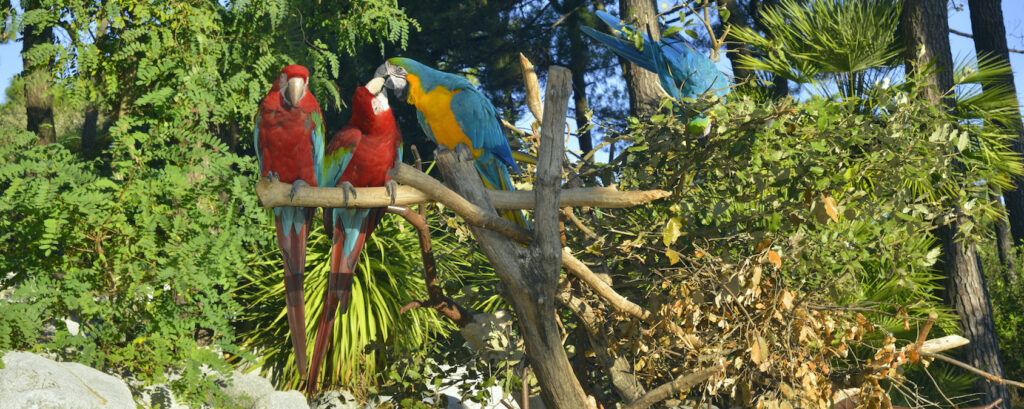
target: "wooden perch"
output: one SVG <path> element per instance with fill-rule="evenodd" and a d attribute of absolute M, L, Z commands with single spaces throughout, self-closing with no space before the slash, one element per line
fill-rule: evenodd
<path fill-rule="evenodd" d="M 350 197 L 346 206 L 341 188 L 303 187 L 298 190 L 294 199 L 289 198 L 291 184 L 261 180 L 255 188 L 263 207 L 270 208 L 281 206 L 374 208 L 392 205 L 390 198 L 383 187 L 357 188 L 355 197 Z M 622 208 L 636 206 L 669 196 L 669 192 L 661 190 L 637 191 L 619 191 L 613 186 L 608 187 L 563 189 L 560 194 L 560 207 L 576 207 L 587 206 L 607 208 Z M 396 200 L 393 205 L 404 206 L 442 200 L 421 189 L 426 185 L 414 181 L 424 182 L 425 178 L 434 179 L 408 165 L 402 164 L 393 171 L 402 174 L 402 179 L 391 176 L 398 182 L 407 186 L 398 186 Z M 496 209 L 531 209 L 535 207 L 534 193 L 530 191 L 508 191 L 487 189 L 487 194 Z"/>

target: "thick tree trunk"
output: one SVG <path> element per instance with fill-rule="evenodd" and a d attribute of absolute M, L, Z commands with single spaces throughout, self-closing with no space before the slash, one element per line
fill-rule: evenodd
<path fill-rule="evenodd" d="M 636 116 L 646 116 L 655 112 L 660 104 L 663 92 L 656 74 L 643 69 L 624 59 L 619 58 L 623 65 L 623 70 L 629 96 L 630 114 Z M 655 0 L 620 0 L 620 16 L 625 22 L 635 19 L 638 23 L 636 27 L 651 36 L 652 41 L 660 40 L 660 28 L 656 20 L 657 10 Z"/>
<path fill-rule="evenodd" d="M 587 44 L 583 38 L 583 34 L 580 29 L 581 21 L 579 14 L 583 10 L 577 10 L 568 17 L 568 29 L 570 37 L 570 49 L 569 68 L 572 73 L 573 95 L 575 110 L 575 120 L 578 128 L 577 135 L 580 149 L 585 155 L 594 149 L 590 128 L 582 131 L 578 129 L 589 125 L 591 119 L 587 99 L 585 77 L 587 62 Z M 593 155 L 589 160 L 593 162 Z"/>
<path fill-rule="evenodd" d="M 739 61 L 740 55 L 752 55 L 753 53 L 749 46 L 743 43 L 730 40 L 726 43 L 727 51 L 727 55 L 730 60 L 731 65 L 736 84 L 741 84 L 747 81 L 753 81 L 754 77 L 754 71 L 742 67 Z M 726 23 L 735 27 L 746 27 L 747 17 L 746 11 L 738 2 L 738 0 L 724 0 L 723 2 L 729 12 L 729 17 Z"/>
<path fill-rule="evenodd" d="M 54 38 L 52 27 L 45 27 L 41 29 L 34 25 L 24 27 L 22 56 L 24 69 L 25 87 L 27 129 L 39 135 L 39 144 L 48 144 L 56 142 L 56 136 L 53 113 L 53 98 L 49 91 L 51 82 L 48 66 L 32 65 L 27 57 L 28 52 L 37 45 L 52 43 Z M 26 1 L 22 4 L 25 10 L 31 10 L 37 8 L 37 1 Z"/>
<path fill-rule="evenodd" d="M 535 240 L 525 247 L 493 231 L 474 226 L 470 228 L 502 283 L 507 289 L 508 300 L 516 312 L 517 320 L 525 342 L 527 356 L 541 387 L 541 395 L 547 407 L 555 409 L 592 408 L 592 400 L 588 399 L 573 371 L 561 341 L 560 329 L 557 324 L 555 291 L 560 274 L 561 258 L 561 246 L 558 223 L 558 202 L 563 146 L 562 136 L 571 85 L 571 74 L 564 67 L 552 66 L 549 72 L 542 125 L 535 192 L 537 200 L 535 212 Z M 471 154 L 463 144 L 454 151 L 443 150 L 436 155 L 438 167 L 450 187 L 468 200 L 496 215 L 473 165 Z"/>
<path fill-rule="evenodd" d="M 1015 282 L 1017 277 L 1016 268 L 1016 257 L 1014 249 L 1009 225 L 1007 221 L 1007 217 L 1000 217 L 995 223 L 997 251 L 1001 265 L 1004 267 L 1005 271 L 1004 279 L 1008 282 Z M 993 193 L 990 199 L 998 203 L 1000 195 Z"/>
<path fill-rule="evenodd" d="M 102 150 L 98 136 L 99 102 L 91 99 L 86 106 L 84 120 L 81 133 L 81 153 L 87 159 L 94 159 Z M 108 28 L 108 23 L 107 19 L 102 19 L 98 22 L 95 36 L 97 45 L 104 39 Z M 90 77 L 91 87 L 96 88 L 100 74 L 96 73 Z"/>
<path fill-rule="evenodd" d="M 964 335 L 971 342 L 963 349 L 966 363 L 1003 377 L 1003 371 L 988 293 L 973 244 L 963 243 L 955 238 L 960 228 L 960 220 L 954 221 L 937 229 L 936 234 L 941 239 L 943 248 L 943 271 L 947 278 L 946 295 L 960 317 Z M 904 41 L 904 49 L 908 72 L 933 60 L 938 70 L 931 77 L 931 85 L 924 93 L 924 97 L 937 105 L 944 104 L 952 110 L 952 100 L 943 97 L 943 91 L 953 88 L 952 59 L 948 38 L 948 18 L 945 0 L 906 0 L 900 19 L 900 27 Z M 977 389 L 982 395 L 983 403 L 987 404 L 1002 398 L 1001 408 L 1008 408 L 1010 400 L 1006 386 L 978 380 Z M 960 214 L 960 209 L 955 209 L 956 214 Z"/>
<path fill-rule="evenodd" d="M 979 56 L 986 55 L 1009 64 L 1010 62 L 1003 15 L 1000 0 L 968 0 L 974 41 L 976 50 Z M 1016 178 L 1015 187 L 1011 190 L 1003 192 L 1009 220 L 1010 228 L 1015 245 L 1024 244 L 1024 178 Z M 1014 123 L 1002 124 L 1010 129 L 1017 129 L 1019 135 L 1012 145 L 1012 149 L 1017 153 L 1024 154 L 1024 128 L 1020 128 L 1021 124 L 1021 118 L 1018 111 L 1014 111 L 1013 118 Z M 1006 86 L 1012 95 L 1016 95 L 1016 90 L 1014 78 L 1012 74 L 1005 77 L 1001 86 Z"/>

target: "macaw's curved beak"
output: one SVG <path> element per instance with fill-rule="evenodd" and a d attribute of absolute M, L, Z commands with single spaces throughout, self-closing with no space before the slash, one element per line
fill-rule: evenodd
<path fill-rule="evenodd" d="M 299 77 L 289 78 L 282 93 L 284 96 L 287 103 L 292 106 L 297 106 L 300 100 L 304 97 L 306 89 L 306 84 L 303 78 Z"/>
<path fill-rule="evenodd" d="M 408 74 L 405 68 L 392 64 L 389 62 L 385 62 L 376 69 L 375 74 L 375 78 L 385 78 L 384 87 L 393 90 L 399 99 L 405 100 L 408 95 L 408 82 L 406 78 Z"/>
<path fill-rule="evenodd" d="M 379 95 L 383 91 L 386 79 L 381 77 L 375 77 L 368 82 L 365 86 L 371 94 L 375 95 Z"/>

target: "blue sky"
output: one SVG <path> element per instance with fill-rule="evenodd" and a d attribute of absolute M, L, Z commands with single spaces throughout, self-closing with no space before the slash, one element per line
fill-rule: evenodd
<path fill-rule="evenodd" d="M 1006 30 L 1008 34 L 1008 41 L 1010 48 L 1024 49 L 1024 7 L 1020 7 L 1019 0 L 1004 0 L 1003 5 Z M 0 90 L 5 90 L 9 84 L 13 76 L 21 72 L 22 62 L 20 57 L 21 41 L 13 41 L 5 44 L 0 44 Z M 965 0 L 954 0 L 953 4 L 962 10 L 950 10 L 950 27 L 961 32 L 971 32 L 970 20 Z M 967 38 L 957 35 L 951 34 L 950 38 L 953 55 L 955 60 L 972 59 L 975 52 L 972 39 Z M 1018 94 L 1018 99 L 1024 106 L 1024 54 L 1010 53 L 1011 63 L 1014 73 Z M 724 57 L 719 63 L 720 68 L 725 72 L 731 72 L 728 60 Z M 0 104 L 6 100 L 6 94 L 0 91 Z"/>

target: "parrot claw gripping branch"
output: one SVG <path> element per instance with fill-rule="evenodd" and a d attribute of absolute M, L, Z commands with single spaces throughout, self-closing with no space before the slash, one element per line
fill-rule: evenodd
<path fill-rule="evenodd" d="M 375 78 L 357 90 L 353 106 L 357 111 L 359 98 L 372 101 L 370 110 L 381 113 L 378 97 L 390 88 L 399 99 L 415 105 L 421 126 L 439 145 L 436 160 L 445 184 L 400 161 L 399 154 L 400 134 L 382 138 L 392 148 L 362 154 L 388 164 L 383 175 L 373 171 L 373 180 L 360 180 L 359 160 L 362 141 L 373 140 L 364 129 L 356 144 L 354 120 L 334 136 L 320 160 L 325 164 L 321 182 L 297 187 L 265 177 L 255 188 L 264 208 L 324 208 L 325 222 L 333 241 L 326 309 L 319 326 L 307 386 L 307 395 L 316 391 L 319 370 L 337 309 L 344 313 L 359 248 L 384 212 L 401 215 L 418 229 L 429 299 L 410 302 L 401 311 L 419 307 L 434 308 L 462 328 L 472 321 L 473 313 L 452 302 L 439 287 L 425 217 L 405 206 L 419 203 L 440 202 L 469 223 L 475 238 L 507 289 L 524 335 L 532 367 L 542 386 L 542 396 L 556 407 L 591 407 L 591 403 L 574 374 L 560 342 L 555 314 L 556 292 L 561 266 L 576 276 L 590 278 L 596 275 L 561 245 L 559 221 L 560 208 L 568 206 L 625 207 L 636 206 L 668 196 L 668 191 L 618 191 L 615 187 L 562 189 L 565 121 L 572 80 L 568 68 L 551 66 L 540 131 L 540 150 L 535 191 L 512 191 L 508 168 L 519 173 L 493 107 L 483 98 L 484 107 L 456 107 L 457 102 L 482 96 L 471 86 L 441 95 L 425 95 L 422 84 L 429 81 L 414 74 L 428 68 L 411 60 L 392 58 L 377 70 Z M 477 115 L 477 128 L 459 126 L 468 122 L 437 117 L 436 98 L 443 98 L 453 108 L 439 114 Z M 641 310 L 644 316 L 652 314 L 609 289 L 600 292 L 615 308 Z M 435 79 L 431 91 L 448 86 L 461 86 L 461 78 L 447 73 L 443 81 Z M 534 222 L 528 222 L 522 209 L 534 209 Z M 496 129 L 497 138 L 479 136 L 477 129 L 489 136 Z M 385 115 L 393 122 L 389 108 Z"/>

